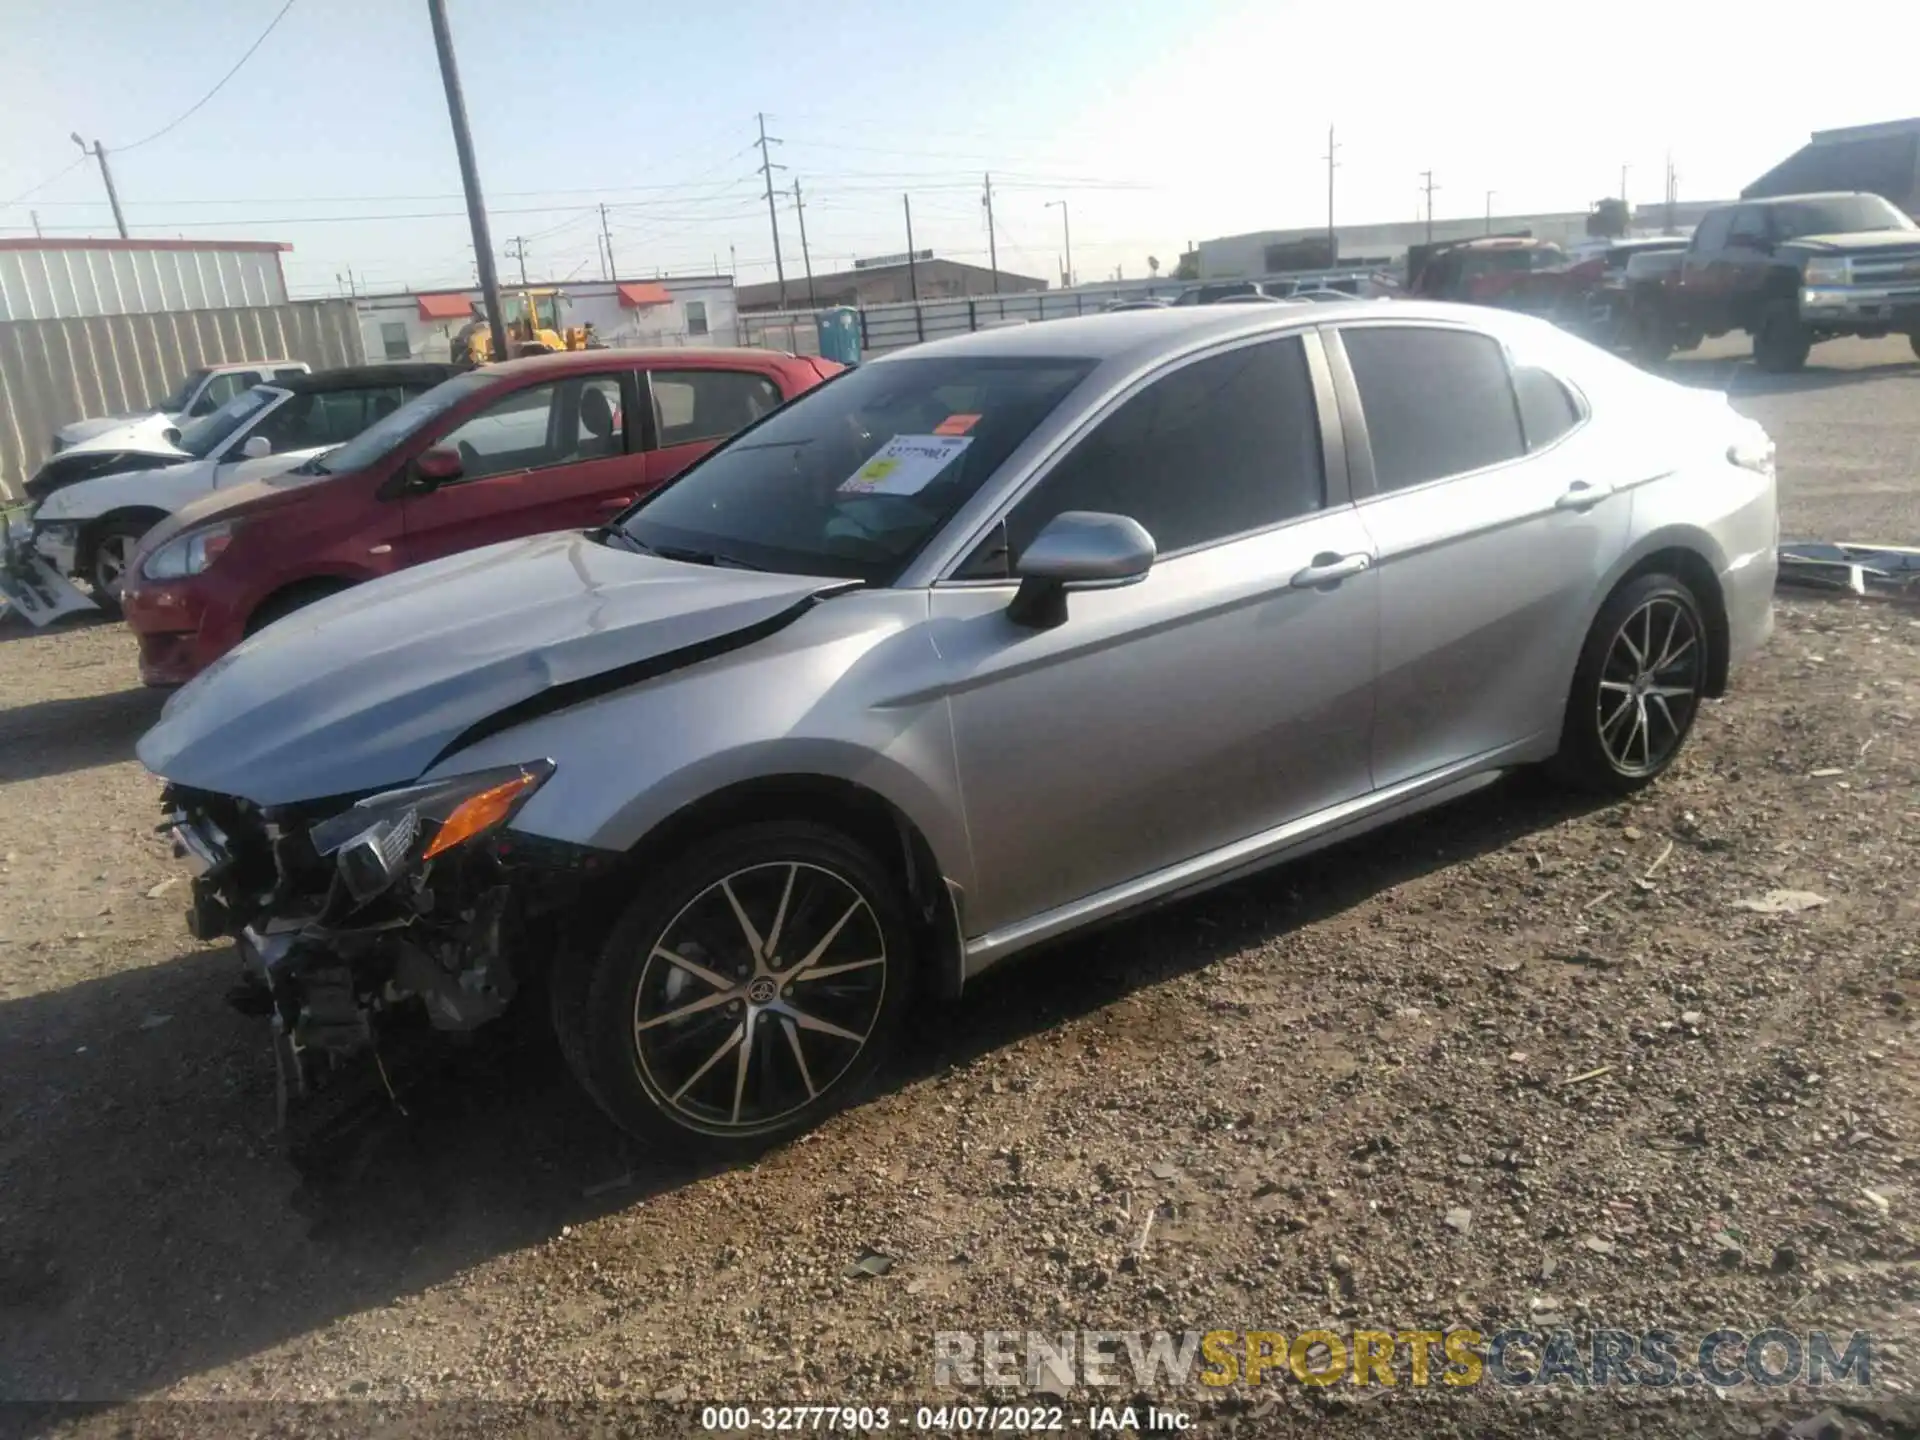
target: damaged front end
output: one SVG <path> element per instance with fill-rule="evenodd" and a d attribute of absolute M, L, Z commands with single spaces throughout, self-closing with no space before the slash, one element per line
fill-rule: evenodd
<path fill-rule="evenodd" d="M 506 833 L 507 822 L 553 772 L 552 762 L 542 760 L 402 787 L 362 798 L 272 807 L 172 784 L 164 791 L 165 829 L 194 872 L 189 928 L 198 939 L 235 938 L 246 974 L 231 997 L 238 1008 L 272 1018 L 282 1126 L 294 1131 L 307 1101 L 330 1090 L 395 1098 L 383 1045 L 429 1032 L 469 1032 L 503 1015 L 530 978 L 529 961 L 553 948 L 557 918 L 612 858 L 604 852 Z"/>

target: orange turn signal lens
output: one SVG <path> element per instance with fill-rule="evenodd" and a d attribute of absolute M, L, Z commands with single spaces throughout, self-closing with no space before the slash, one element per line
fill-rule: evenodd
<path fill-rule="evenodd" d="M 428 860 L 496 826 L 505 820 L 522 794 L 536 785 L 542 777 L 531 773 L 523 773 L 509 780 L 473 795 L 459 804 L 441 825 L 423 853 L 422 860 Z"/>

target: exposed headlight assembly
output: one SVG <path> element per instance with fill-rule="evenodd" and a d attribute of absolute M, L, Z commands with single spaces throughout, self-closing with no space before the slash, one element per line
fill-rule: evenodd
<path fill-rule="evenodd" d="M 311 828 L 309 838 L 317 854 L 334 857 L 337 870 L 349 894 L 360 903 L 375 897 L 411 870 L 456 847 L 498 830 L 554 772 L 554 762 L 543 759 L 414 785 L 370 797 Z"/>
<path fill-rule="evenodd" d="M 159 547 L 141 563 L 141 572 L 148 580 L 159 581 L 186 578 L 200 574 L 225 551 L 238 527 L 238 522 L 220 522 L 188 531 Z"/>
<path fill-rule="evenodd" d="M 1849 257 L 1816 257 L 1806 260 L 1804 272 L 1805 283 L 1809 285 L 1846 285 L 1852 282 L 1851 261 Z"/>

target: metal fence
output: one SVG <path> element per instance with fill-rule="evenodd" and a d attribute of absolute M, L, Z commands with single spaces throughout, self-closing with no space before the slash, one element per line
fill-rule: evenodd
<path fill-rule="evenodd" d="M 858 310 L 862 355 L 874 355 L 933 340 L 1014 323 L 1042 321 L 1097 313 L 1122 300 L 1153 298 L 1170 300 L 1196 282 L 1158 278 L 1078 286 L 1072 290 L 1031 292 L 952 299 L 927 299 L 870 306 Z M 807 354 L 819 353 L 816 313 L 812 311 L 745 313 L 739 317 L 740 344 Z M 1270 277 L 1308 286 L 1335 279 L 1346 289 L 1349 282 L 1366 280 L 1369 293 L 1379 293 L 1387 280 L 1348 265 L 1327 271 L 1296 272 Z"/>
<path fill-rule="evenodd" d="M 169 393 L 188 370 L 211 363 L 282 357 L 305 361 L 316 369 L 366 361 L 358 319 L 351 300 L 302 301 L 279 305 L 24 321 L 0 322 L 0 499 L 20 496 L 24 484 L 50 451 L 52 430 L 76 419 L 147 409 L 153 400 Z"/>
<path fill-rule="evenodd" d="M 1078 287 L 1067 291 L 1043 291 L 874 305 L 859 310 L 862 355 L 874 355 L 932 340 L 1012 323 L 1041 321 L 1096 313 L 1121 300 L 1153 296 L 1170 299 L 1188 283 L 1161 279 Z M 741 344 L 808 354 L 818 354 L 817 320 L 810 310 L 740 315 Z"/>

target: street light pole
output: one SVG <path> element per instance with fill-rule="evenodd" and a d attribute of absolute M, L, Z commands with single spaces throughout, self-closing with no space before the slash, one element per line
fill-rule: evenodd
<path fill-rule="evenodd" d="M 129 239 L 129 234 L 117 196 L 107 159 L 107 152 L 97 139 L 90 148 L 76 132 L 70 136 L 83 152 L 97 160 L 119 236 L 122 240 Z"/>
<path fill-rule="evenodd" d="M 1065 271 L 1064 276 L 1065 288 L 1071 288 L 1073 283 L 1073 269 L 1071 257 L 1071 241 L 1068 202 L 1064 200 L 1046 202 L 1046 208 L 1062 208 L 1063 234 L 1065 253 Z"/>
<path fill-rule="evenodd" d="M 429 12 L 463 184 L 479 280 L 489 321 L 493 359 L 507 359 L 507 334 L 490 233 L 468 124 L 464 99 L 445 8 L 445 0 L 428 0 Z"/>

